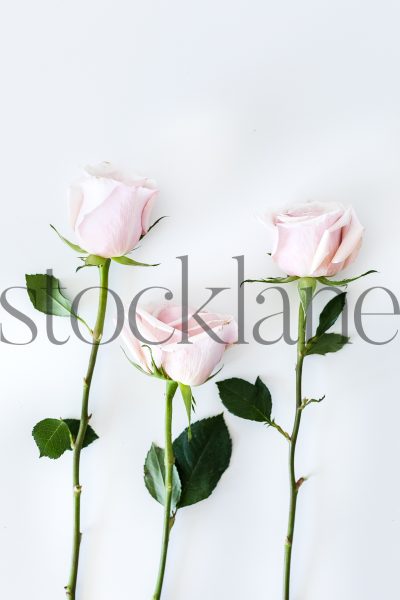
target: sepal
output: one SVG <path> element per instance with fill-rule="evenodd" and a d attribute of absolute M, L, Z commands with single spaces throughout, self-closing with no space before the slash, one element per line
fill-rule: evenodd
<path fill-rule="evenodd" d="M 158 225 L 163 219 L 168 218 L 168 216 L 162 216 L 156 220 L 149 228 L 146 233 L 142 234 L 140 238 L 141 241 L 145 236 L 147 236 L 150 231 Z"/>
<path fill-rule="evenodd" d="M 122 346 L 121 348 L 125 355 L 129 363 L 141 372 L 149 377 L 153 377 L 167 381 L 172 381 L 171 379 L 162 367 L 162 366 L 158 367 L 154 359 L 151 347 L 147 345 L 143 344 L 141 348 L 146 348 L 150 353 L 152 369 L 154 370 L 150 371 L 150 366 L 148 371 L 139 364 L 131 360 L 128 355 L 124 348 Z"/>
<path fill-rule="evenodd" d="M 114 257 L 113 256 L 111 260 L 112 260 L 117 263 L 120 264 L 128 266 L 145 267 L 153 267 L 158 266 L 161 264 L 159 263 L 153 264 L 149 264 L 136 261 L 132 259 L 125 255 L 124 256 Z"/>
<path fill-rule="evenodd" d="M 97 255 L 91 254 L 87 255 L 89 256 L 79 258 L 83 261 L 83 265 L 78 266 L 76 270 L 76 272 L 77 272 L 83 268 L 88 267 L 99 267 L 104 266 L 109 259 Z"/>
<path fill-rule="evenodd" d="M 83 249 L 78 245 L 73 243 L 66 238 L 62 236 L 52 224 L 50 224 L 50 226 L 64 243 L 76 252 L 81 253 L 86 253 L 87 251 Z"/>
<path fill-rule="evenodd" d="M 301 279 L 297 276 L 288 276 L 286 277 L 275 277 L 263 279 L 258 279 L 254 280 L 250 279 L 245 280 L 240 284 L 242 285 L 246 283 L 262 283 L 283 284 L 288 283 Z"/>
<path fill-rule="evenodd" d="M 179 387 L 185 407 L 188 419 L 188 437 L 190 441 L 192 438 L 191 424 L 191 420 L 192 410 L 194 413 L 195 404 L 195 400 L 193 396 L 192 390 L 190 386 L 178 382 Z"/>
<path fill-rule="evenodd" d="M 317 278 L 320 283 L 324 285 L 337 287 L 346 286 L 350 283 L 368 275 L 373 273 L 377 273 L 379 271 L 375 270 L 370 270 L 358 276 L 351 278 L 340 280 L 333 280 L 330 278 L 322 276 Z"/>

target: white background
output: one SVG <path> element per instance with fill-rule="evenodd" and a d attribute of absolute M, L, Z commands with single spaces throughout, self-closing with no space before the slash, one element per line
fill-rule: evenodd
<path fill-rule="evenodd" d="M 86 286 L 97 285 L 95 268 L 74 273 L 78 259 L 47 227 L 51 222 L 70 238 L 65 191 L 86 163 L 109 159 L 156 179 L 162 194 L 153 216 L 170 215 L 143 243 L 136 258 L 163 263 L 157 270 L 112 267 L 111 285 L 127 303 L 146 285 L 167 285 L 180 298 L 180 255 L 190 255 L 190 301 L 198 306 L 208 298 L 207 285 L 232 287 L 213 302 L 215 311 L 236 312 L 235 255 L 245 254 L 248 278 L 280 274 L 265 253 L 270 250 L 267 235 L 254 216 L 257 211 L 304 199 L 333 200 L 353 204 L 366 227 L 365 244 L 357 262 L 346 274 L 353 275 L 374 267 L 381 272 L 349 287 L 349 307 L 369 285 L 384 285 L 400 296 L 398 279 L 400 171 L 399 5 L 395 0 L 213 1 L 98 0 L 61 2 L 16 0 L 3 8 L 0 26 L 1 96 L 1 288 L 24 284 L 24 273 L 42 272 L 51 267 L 72 296 Z M 352 345 L 336 355 L 309 358 L 305 368 L 305 394 L 328 396 L 323 404 L 306 409 L 301 433 L 297 461 L 299 474 L 312 475 L 301 490 L 294 550 L 293 600 L 370 600 L 394 598 L 398 589 L 400 495 L 399 464 L 399 338 L 384 346 L 368 345 L 357 336 L 351 319 Z M 42 417 L 77 417 L 89 348 L 72 336 L 66 345 L 52 346 L 45 337 L 45 317 L 34 312 L 23 289 L 10 292 L 9 301 L 35 319 L 39 331 L 36 342 L 21 347 L 1 343 L 0 496 L 0 585 L 7 599 L 55 600 L 63 598 L 70 558 L 71 516 L 71 453 L 56 462 L 39 458 L 30 430 Z M 91 398 L 92 424 L 101 438 L 83 454 L 83 537 L 78 599 L 83 600 L 150 600 L 158 562 L 162 509 L 143 488 L 143 460 L 152 441 L 163 443 L 163 386 L 130 368 L 116 341 L 100 351 Z M 286 442 L 273 430 L 226 415 L 234 446 L 231 465 L 211 499 L 181 511 L 173 531 L 164 594 L 165 600 L 244 600 L 248 598 L 280 599 L 288 497 Z M 293 418 L 294 348 L 281 342 L 268 348 L 254 343 L 251 334 L 255 321 L 280 309 L 278 297 L 257 305 L 258 285 L 246 289 L 246 328 L 249 346 L 233 348 L 225 357 L 223 377 L 240 376 L 253 381 L 259 373 L 273 393 L 275 418 L 288 429 Z M 215 384 L 211 382 L 196 391 L 198 418 L 222 412 Z M 365 317 L 366 332 L 377 339 L 389 338 L 398 328 L 398 316 Z M 27 341 L 30 332 L 2 309 L 3 334 L 11 340 Z M 383 292 L 373 292 L 365 306 L 371 311 L 392 312 L 391 302 Z M 174 430 L 177 435 L 186 425 L 183 406 L 176 402 Z M 96 300 L 94 292 L 81 306 L 84 317 L 94 320 Z M 71 332 L 68 321 L 59 319 L 54 327 L 61 340 Z M 270 339 L 280 335 L 279 317 L 263 330 Z"/>

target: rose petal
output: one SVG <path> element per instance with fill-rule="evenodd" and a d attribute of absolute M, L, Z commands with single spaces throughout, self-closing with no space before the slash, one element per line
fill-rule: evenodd
<path fill-rule="evenodd" d="M 141 343 L 133 334 L 127 322 L 123 327 L 121 334 L 123 342 L 126 347 L 128 352 L 132 356 L 133 362 L 137 363 L 144 370 L 148 373 L 152 373 L 152 366 L 150 357 L 149 352 L 145 353 L 146 348 L 143 348 Z"/>
<path fill-rule="evenodd" d="M 162 361 L 164 369 L 172 379 L 184 384 L 193 386 L 200 385 L 208 379 L 220 361 L 226 348 L 226 344 L 215 342 L 205 331 L 203 334 L 199 335 L 194 338 L 190 338 L 191 344 L 180 345 L 176 344 L 162 347 Z M 226 327 L 221 327 L 218 333 L 223 339 L 236 341 L 237 337 L 237 331 L 235 327 L 236 323 L 232 322 Z"/>
<path fill-rule="evenodd" d="M 75 230 L 76 223 L 78 218 L 79 212 L 83 203 L 83 195 L 82 190 L 79 184 L 76 184 L 69 187 L 69 199 L 70 221 L 71 228 Z"/>
<path fill-rule="evenodd" d="M 151 194 L 148 194 L 148 199 L 145 205 L 144 209 L 142 213 L 142 233 L 145 234 L 147 233 L 150 227 L 150 223 L 151 213 L 153 209 L 156 200 L 157 200 L 159 192 L 155 189 L 156 190 L 151 190 Z"/>
<path fill-rule="evenodd" d="M 333 263 L 338 263 L 346 260 L 361 246 L 361 242 L 364 230 L 364 228 L 361 224 L 354 210 L 351 207 L 350 212 L 350 217 L 349 221 L 344 228 L 342 235 L 342 240 L 332 260 Z"/>
<path fill-rule="evenodd" d="M 121 256 L 131 251 L 139 241 L 142 232 L 141 219 L 142 211 L 152 192 L 144 192 L 144 188 L 139 188 L 139 193 L 136 189 L 108 180 L 92 179 L 84 193 L 84 203 L 77 221 L 76 231 L 80 244 L 89 252 L 107 258 Z M 110 193 L 106 199 L 102 198 L 108 190 Z M 91 194 L 87 194 L 87 189 L 91 189 Z M 98 194 L 94 193 L 97 187 Z M 97 203 L 97 207 L 93 206 Z"/>
<path fill-rule="evenodd" d="M 173 327 L 159 320 L 158 318 L 142 308 L 138 307 L 136 312 L 138 319 L 138 327 L 141 334 L 150 342 L 156 342 L 164 344 L 181 340 L 181 335 L 179 331 Z"/>
<path fill-rule="evenodd" d="M 321 238 L 311 264 L 311 273 L 315 274 L 320 266 L 324 261 L 331 262 L 332 259 L 342 239 L 342 228 L 350 222 L 351 218 L 351 213 L 349 207 L 336 221 L 336 222 L 324 231 Z"/>
<path fill-rule="evenodd" d="M 118 183 L 113 180 L 93 177 L 87 177 L 86 179 L 82 179 L 80 183 L 76 184 L 80 186 L 83 199 L 79 214 L 76 221 L 75 227 L 79 227 L 87 215 L 88 215 L 103 204 L 118 186 Z"/>
<path fill-rule="evenodd" d="M 324 214 L 313 214 L 310 219 L 299 221 L 296 216 L 294 222 L 285 220 L 282 224 L 277 218 L 278 243 L 276 250 L 272 255 L 272 257 L 286 274 L 298 276 L 312 276 L 315 272 L 315 264 L 319 264 L 331 249 L 332 240 L 327 236 L 320 247 L 321 240 L 325 232 L 340 219 L 342 212 L 340 205 L 336 210 L 331 210 Z"/>
<path fill-rule="evenodd" d="M 94 165 L 88 165 L 85 169 L 88 174 L 94 177 L 99 178 L 111 179 L 117 182 L 123 183 L 129 187 L 136 187 L 140 186 L 152 189 L 156 188 L 155 182 L 145 177 L 130 173 L 117 167 L 112 162 L 104 161 Z"/>

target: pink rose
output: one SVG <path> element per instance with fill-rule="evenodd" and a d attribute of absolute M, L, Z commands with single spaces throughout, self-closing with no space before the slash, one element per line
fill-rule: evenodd
<path fill-rule="evenodd" d="M 124 255 L 133 250 L 142 235 L 146 233 L 149 227 L 150 212 L 158 192 L 153 181 L 146 178 L 124 174 L 116 169 L 109 163 L 103 162 L 96 166 L 86 168 L 87 176 L 70 188 L 70 206 L 71 224 L 75 231 L 80 246 L 89 253 L 106 258 L 117 257 Z"/>
<path fill-rule="evenodd" d="M 155 311 L 148 312 L 138 307 L 136 314 L 136 322 L 139 333 L 150 342 L 159 342 L 158 345 L 151 346 L 152 355 L 157 367 L 161 367 L 172 380 L 191 386 L 200 385 L 208 379 L 220 361 L 227 346 L 237 341 L 237 325 L 232 316 L 228 316 L 205 312 L 199 312 L 198 316 L 205 322 L 207 327 L 218 337 L 220 341 L 214 340 L 191 315 L 193 311 L 189 312 L 189 318 L 187 326 L 188 339 L 190 343 L 179 344 L 182 338 L 182 306 L 165 306 Z M 128 324 L 123 328 L 123 339 L 135 362 L 145 371 L 150 374 L 153 370 L 150 349 L 142 346 L 145 344 L 134 336 Z"/>
<path fill-rule="evenodd" d="M 275 241 L 272 251 L 272 258 L 287 275 L 305 277 L 331 276 L 336 274 L 355 260 L 362 243 L 363 228 L 358 219 L 352 207 L 345 208 L 341 204 L 330 203 L 308 202 L 262 218 L 263 223 L 272 228 L 275 236 Z"/>

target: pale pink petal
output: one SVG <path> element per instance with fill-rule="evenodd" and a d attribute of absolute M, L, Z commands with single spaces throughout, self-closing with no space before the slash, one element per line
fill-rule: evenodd
<path fill-rule="evenodd" d="M 277 249 L 279 238 L 275 220 L 277 214 L 270 212 L 268 212 L 261 215 L 257 215 L 258 221 L 262 223 L 268 230 L 271 241 L 270 245 L 271 251 L 271 255 L 274 255 Z"/>
<path fill-rule="evenodd" d="M 332 260 L 342 239 L 342 229 L 351 221 L 351 213 L 349 207 L 336 221 L 336 222 L 325 230 L 322 235 L 321 239 L 314 256 L 311 266 L 311 273 L 312 275 L 316 274 L 318 269 L 322 263 L 329 264 Z"/>
<path fill-rule="evenodd" d="M 142 308 L 138 307 L 136 313 L 138 321 L 140 324 L 140 332 L 145 338 L 151 342 L 163 343 L 164 344 L 181 340 L 181 333 L 173 327 L 161 321 L 155 316 Z"/>
<path fill-rule="evenodd" d="M 189 385 L 200 385 L 210 376 L 215 367 L 220 361 L 227 346 L 236 342 L 238 334 L 237 324 L 230 315 L 218 315 L 211 313 L 200 313 L 201 317 L 218 337 L 220 341 L 213 340 L 207 332 L 198 326 L 196 330 L 190 331 L 188 344 L 181 344 L 182 335 L 180 329 L 162 321 L 164 319 L 177 325 L 180 321 L 182 308 L 178 306 L 167 306 L 160 307 L 154 314 L 139 307 L 136 312 L 136 322 L 139 333 L 148 341 L 151 346 L 154 360 L 158 366 L 162 365 L 164 369 L 171 378 L 179 382 Z M 136 347 L 136 352 L 143 354 L 146 349 Z M 142 363 L 146 357 L 141 356 Z M 153 346 L 152 342 L 158 344 Z"/>
<path fill-rule="evenodd" d="M 81 218 L 82 213 L 85 213 L 85 202 L 89 202 L 85 196 L 84 205 L 79 218 L 76 230 L 79 242 L 88 252 L 107 258 L 121 256 L 131 251 L 139 241 L 142 232 L 141 217 L 143 209 L 148 199 L 147 195 L 125 185 L 112 182 L 113 189 L 108 197 L 100 204 Z"/>
<path fill-rule="evenodd" d="M 319 242 L 319 236 L 314 230 L 301 227 L 291 230 L 281 225 L 277 225 L 278 241 L 276 249 L 272 254 L 273 259 L 284 273 L 288 275 L 306 276 L 311 274 L 311 265 L 314 254 Z"/>
<path fill-rule="evenodd" d="M 188 333 L 191 339 L 198 335 L 202 334 L 209 329 L 216 330 L 225 327 L 228 323 L 234 322 L 232 316 L 228 315 L 222 315 L 204 312 L 200 312 L 198 315 L 200 322 L 199 324 L 194 318 L 190 320 L 189 324 Z M 201 323 L 202 320 L 205 324 L 205 328 Z"/>
<path fill-rule="evenodd" d="M 279 238 L 276 250 L 272 255 L 272 257 L 282 270 L 288 275 L 307 276 L 311 276 L 315 270 L 314 265 L 314 258 L 317 254 L 322 237 L 325 231 L 337 222 L 341 215 L 341 209 L 337 209 L 324 214 L 319 214 L 314 216 L 309 220 L 293 223 L 287 222 L 281 223 L 277 223 L 277 227 Z"/>
<path fill-rule="evenodd" d="M 362 237 L 352 252 L 346 259 L 343 264 L 343 268 L 346 268 L 355 261 L 358 256 L 359 253 L 362 245 Z"/>
<path fill-rule="evenodd" d="M 112 162 L 104 161 L 94 165 L 88 165 L 85 169 L 88 174 L 94 177 L 109 179 L 122 183 L 130 187 L 146 187 L 150 189 L 155 189 L 156 185 L 154 181 L 145 177 L 130 173 L 128 171 L 118 168 Z"/>
<path fill-rule="evenodd" d="M 133 361 L 140 366 L 148 373 L 152 373 L 152 366 L 149 353 L 144 351 L 147 350 L 142 347 L 142 343 L 134 336 L 128 324 L 126 323 L 123 328 L 121 334 L 122 340 L 129 354 Z"/>
<path fill-rule="evenodd" d="M 364 228 L 359 221 L 355 212 L 351 207 L 351 214 L 349 223 L 347 223 L 343 230 L 341 243 L 337 250 L 337 251 L 332 260 L 333 263 L 338 263 L 343 262 L 349 258 L 354 252 L 354 251 L 360 247 L 363 234 Z"/>
<path fill-rule="evenodd" d="M 178 305 L 173 305 L 167 304 L 162 306 L 156 311 L 153 314 L 157 319 L 164 323 L 175 327 L 175 323 L 180 324 L 182 319 L 182 306 Z M 190 313 L 188 309 L 188 316 Z"/>
<path fill-rule="evenodd" d="M 93 212 L 94 210 L 102 205 L 119 185 L 116 181 L 110 179 L 106 179 L 94 177 L 87 177 L 86 179 L 82 179 L 78 184 L 81 189 L 83 200 L 75 226 L 79 227 L 87 215 Z"/>
<path fill-rule="evenodd" d="M 150 226 L 150 222 L 151 214 L 155 202 L 158 196 L 158 190 L 155 190 L 143 187 L 139 187 L 141 188 L 137 188 L 137 192 L 141 197 L 145 197 L 146 199 L 142 213 L 141 223 L 142 229 L 142 234 L 146 234 Z"/>
<path fill-rule="evenodd" d="M 289 208 L 276 215 L 275 223 L 284 223 L 290 226 L 296 226 L 300 223 L 305 221 L 310 224 L 322 218 L 324 221 L 327 215 L 340 214 L 344 211 L 344 207 L 342 205 L 335 203 L 323 203 L 315 201 L 311 201 L 299 204 L 298 204 L 291 208 Z"/>
<path fill-rule="evenodd" d="M 177 349 L 182 348 L 201 342 L 202 339 L 207 337 L 217 344 L 225 346 L 233 344 L 237 341 L 238 335 L 238 327 L 236 321 L 230 316 L 224 321 L 218 321 L 217 325 L 209 328 L 218 339 L 218 341 L 212 338 L 209 331 L 201 328 L 193 335 L 189 335 L 188 344 L 182 344 L 181 340 L 171 339 L 171 341 L 161 345 L 164 352 L 171 352 Z"/>
<path fill-rule="evenodd" d="M 172 327 L 178 330 L 182 331 L 184 326 L 183 323 L 183 310 L 182 306 L 176 305 L 167 305 L 160 308 L 158 312 L 154 314 L 158 319 L 166 323 Z M 192 307 L 188 307 L 186 311 L 185 317 L 187 321 L 185 325 L 185 330 L 190 334 L 193 328 L 199 327 L 197 321 L 191 316 L 197 311 Z M 208 313 L 201 313 L 204 314 L 210 314 Z"/>
<path fill-rule="evenodd" d="M 209 336 L 205 336 L 195 344 L 177 346 L 165 352 L 163 348 L 163 366 L 165 370 L 172 379 L 181 383 L 192 386 L 201 385 L 210 376 L 221 359 L 225 349 L 225 345 L 213 341 Z"/>
<path fill-rule="evenodd" d="M 73 230 L 74 229 L 78 218 L 79 212 L 83 203 L 83 195 L 82 190 L 79 184 L 76 184 L 69 187 L 69 202 L 70 220 L 70 224 Z"/>
<path fill-rule="evenodd" d="M 219 318 L 206 324 L 218 338 L 222 342 L 227 345 L 231 345 L 237 341 L 238 333 L 238 327 L 236 322 L 232 316 L 227 316 L 223 319 Z M 210 337 L 209 331 L 199 327 L 197 330 L 190 330 L 189 341 L 195 343 L 201 338 L 206 336 Z"/>
<path fill-rule="evenodd" d="M 329 276 L 337 273 L 354 259 L 361 243 L 363 229 L 352 208 L 345 209 L 341 204 L 333 203 L 307 202 L 265 216 L 261 219 L 269 228 L 274 227 L 276 238 L 272 254 L 272 258 L 286 274 L 300 277 L 309 276 Z"/>
<path fill-rule="evenodd" d="M 183 329 L 183 324 L 182 307 L 178 305 L 165 305 L 152 315 L 173 328 L 182 331 Z M 211 329 L 229 322 L 233 319 L 231 315 L 222 315 L 203 311 L 197 314 L 197 318 L 204 322 Z M 193 336 L 203 332 L 203 326 L 192 316 L 196 311 L 190 306 L 187 311 L 187 316 L 188 320 L 185 329 L 189 336 Z"/>

